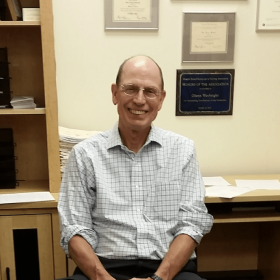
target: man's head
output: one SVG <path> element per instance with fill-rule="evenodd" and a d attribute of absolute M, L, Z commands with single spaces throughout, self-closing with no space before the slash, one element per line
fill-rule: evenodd
<path fill-rule="evenodd" d="M 120 66 L 116 77 L 116 83 L 117 85 L 120 84 L 121 77 L 123 69 L 124 66 L 126 62 L 134 58 L 139 57 L 141 56 L 134 56 L 132 57 L 131 57 L 125 60 L 124 61 Z M 161 90 L 165 89 L 164 88 L 164 81 L 162 71 L 160 67 L 151 57 L 147 56 L 142 56 L 145 57 L 148 59 L 149 59 L 155 63 L 155 64 L 158 68 L 160 73 L 161 81 L 162 87 L 161 85 Z"/>
<path fill-rule="evenodd" d="M 119 128 L 122 132 L 126 130 L 142 131 L 146 133 L 150 130 L 151 123 L 156 117 L 159 110 L 161 109 L 166 93 L 163 88 L 164 82 L 163 84 L 162 72 L 159 66 L 150 58 L 146 56 L 136 56 L 126 60 L 120 67 L 117 77 L 116 84 L 112 84 L 111 89 L 112 93 L 113 103 L 118 106 L 119 122 Z M 132 86 L 133 92 L 131 89 Z"/>

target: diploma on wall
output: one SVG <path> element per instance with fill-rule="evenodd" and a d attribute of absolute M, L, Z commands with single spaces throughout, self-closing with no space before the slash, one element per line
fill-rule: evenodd
<path fill-rule="evenodd" d="M 7 0 L 7 4 L 13 21 L 17 21 L 22 19 L 22 10 L 21 5 L 19 1 L 20 0 Z"/>
<path fill-rule="evenodd" d="M 191 22 L 191 44 L 190 53 L 227 53 L 228 39 L 227 41 L 228 35 L 228 22 Z"/>
<path fill-rule="evenodd" d="M 256 30 L 280 30 L 280 1 L 278 0 L 258 0 L 257 19 Z"/>
<path fill-rule="evenodd" d="M 151 0 L 144 0 L 140 1 L 130 0 L 114 0 L 113 3 L 113 21 L 119 21 L 140 22 L 150 22 L 151 20 L 151 14 L 152 10 L 151 5 Z"/>

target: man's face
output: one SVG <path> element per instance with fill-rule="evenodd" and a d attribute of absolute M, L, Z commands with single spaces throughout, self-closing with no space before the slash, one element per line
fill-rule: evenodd
<path fill-rule="evenodd" d="M 166 93 L 163 91 L 153 99 L 146 98 L 141 89 L 136 96 L 129 96 L 125 94 L 120 86 L 113 84 L 112 87 L 112 91 L 113 103 L 118 106 L 119 122 L 119 128 L 122 130 L 128 130 L 139 131 L 144 130 L 149 131 L 152 122 L 156 117 L 158 112 L 161 108 Z M 129 84 L 133 84 L 141 88 L 154 87 L 161 91 L 161 79 L 159 70 L 155 63 L 149 59 L 144 57 L 136 57 L 126 62 L 123 68 L 120 84 L 124 85 Z"/>

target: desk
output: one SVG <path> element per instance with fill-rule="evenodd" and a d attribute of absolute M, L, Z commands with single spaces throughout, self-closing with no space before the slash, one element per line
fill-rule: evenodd
<path fill-rule="evenodd" d="M 214 224 L 210 233 L 204 237 L 197 249 L 198 263 L 198 271 L 205 275 L 204 272 L 239 271 L 248 271 L 259 272 L 263 275 L 265 280 L 273 280 L 280 279 L 280 190 L 256 190 L 231 199 L 225 199 L 217 197 L 206 197 L 205 202 L 211 214 L 211 209 L 218 209 L 226 206 L 224 211 L 219 211 L 213 212 L 214 220 Z M 276 179 L 280 180 L 280 173 L 273 175 L 261 175 L 223 176 L 223 178 L 233 185 L 235 185 L 235 179 L 267 180 L 272 179 Z M 254 206 L 258 204 L 265 204 L 265 206 L 274 206 L 272 207 L 254 208 L 254 210 L 250 210 L 250 206 Z M 246 207 L 238 208 L 245 205 Z M 272 209 L 275 205 L 276 209 Z"/>

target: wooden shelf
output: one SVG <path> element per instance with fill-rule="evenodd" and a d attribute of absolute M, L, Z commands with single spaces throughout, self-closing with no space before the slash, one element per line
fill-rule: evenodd
<path fill-rule="evenodd" d="M 267 222 L 280 221 L 280 212 L 278 212 L 274 210 L 261 210 L 253 211 L 247 210 L 249 211 L 233 211 L 229 213 L 219 214 L 214 214 L 214 222 L 215 224 L 222 223 L 244 223 L 263 222 Z"/>
<path fill-rule="evenodd" d="M 36 114 L 46 114 L 46 109 L 44 108 L 28 109 L 14 109 L 10 108 L 12 109 L 1 109 L 0 111 L 0 115 L 15 115 L 20 114 L 18 115 L 25 114 L 31 115 Z"/>
<path fill-rule="evenodd" d="M 24 26 L 24 27 L 29 26 L 40 26 L 41 24 L 41 22 L 39 21 L 0 21 L 0 27 L 5 26 L 3 27 L 7 27 L 12 26 L 12 27 L 17 26 L 21 27 Z"/>
<path fill-rule="evenodd" d="M 12 189 L 0 189 L 0 195 L 3 194 L 23 193 L 32 192 L 42 192 L 49 191 L 49 181 L 47 180 L 30 180 L 26 181 L 20 181 L 18 186 L 16 188 Z"/>
<path fill-rule="evenodd" d="M 45 180 L 39 181 L 41 180 L 37 180 L 31 181 L 23 181 L 19 182 L 19 186 L 18 186 L 14 189 L 0 189 L 0 195 L 3 194 L 14 194 L 18 193 L 39 192 L 44 192 L 49 191 L 49 181 Z M 58 197 L 58 193 L 53 193 L 55 194 L 52 194 L 55 200 L 53 201 L 34 202 L 26 203 L 3 204 L 0 205 L 0 209 L 2 210 L 23 209 L 30 209 L 51 208 L 55 208 L 57 207 Z"/>

